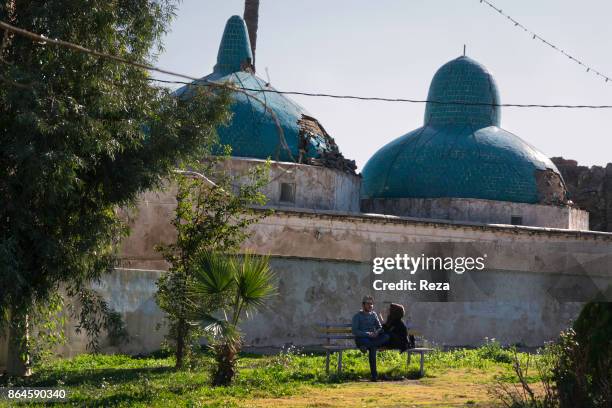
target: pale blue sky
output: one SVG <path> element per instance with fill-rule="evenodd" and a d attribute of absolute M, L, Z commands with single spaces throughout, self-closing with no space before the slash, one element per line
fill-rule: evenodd
<path fill-rule="evenodd" d="M 463 44 L 467 44 L 467 55 L 484 64 L 496 78 L 503 103 L 612 104 L 612 81 L 606 83 L 554 51 L 528 36 L 478 0 L 261 0 L 257 50 L 257 69 L 259 77 L 266 78 L 265 67 L 269 70 L 272 85 L 281 90 L 425 99 L 432 76 L 441 65 L 462 53 Z M 612 4 L 609 0 L 493 0 L 495 4 L 526 26 L 607 75 L 612 77 L 612 55 L 610 51 Z M 502 127 L 529 142 L 550 157 L 561 155 L 587 165 L 612 163 L 612 110 L 580 110 L 503 108 Z M 356 160 L 360 169 L 376 150 L 388 142 L 422 125 L 424 105 L 414 104 L 352 101 L 305 97 L 292 97 L 318 119 L 337 142 L 345 156 Z M 211 73 L 225 22 L 232 14 L 242 15 L 245 0 L 183 0 L 165 42 L 166 50 L 156 63 L 161 67 L 199 77 Z"/>

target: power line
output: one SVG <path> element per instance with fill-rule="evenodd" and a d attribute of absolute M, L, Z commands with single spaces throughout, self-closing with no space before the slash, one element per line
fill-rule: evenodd
<path fill-rule="evenodd" d="M 312 93 L 297 91 L 282 91 L 270 88 L 266 89 L 261 89 L 242 87 L 237 88 L 249 92 L 253 92 L 272 93 L 286 95 L 294 95 L 314 97 L 322 97 L 338 99 L 346 99 L 368 101 L 415 103 L 428 103 L 442 105 L 481 106 L 505 107 L 528 108 L 556 108 L 579 109 L 612 109 L 612 105 L 580 105 L 558 104 L 510 104 L 506 103 L 498 104 L 488 103 L 452 101 L 422 100 L 399 98 L 371 97 L 363 96 L 341 95 L 322 93 Z M 172 84 L 178 84 L 207 87 L 210 86 L 218 86 L 218 83 L 200 79 L 194 82 L 189 82 L 149 78 L 150 81 Z"/>
<path fill-rule="evenodd" d="M 547 46 L 567 57 L 574 62 L 586 69 L 586 72 L 591 72 L 605 80 L 606 83 L 612 80 L 612 78 L 604 74 L 588 65 L 581 60 L 575 57 L 556 45 L 548 41 L 507 14 L 503 12 L 503 10 L 497 7 L 491 2 L 488 0 L 480 0 L 480 3 L 488 6 L 514 24 L 514 26 L 531 35 L 532 39 L 540 41 Z"/>
<path fill-rule="evenodd" d="M 110 59 L 121 63 L 131 65 L 139 68 L 157 72 L 177 77 L 193 80 L 197 80 L 197 78 L 163 69 L 151 65 L 135 62 L 121 57 L 98 51 L 87 48 L 77 44 L 61 40 L 49 38 L 45 36 L 34 33 L 24 29 L 19 28 L 2 21 L 0 21 L 0 28 L 14 33 L 29 39 L 41 45 L 44 45 L 48 43 L 59 46 L 71 49 L 75 51 L 89 54 L 97 57 Z"/>
<path fill-rule="evenodd" d="M 198 81 L 198 78 L 160 68 L 147 64 L 140 63 L 117 56 L 87 48 L 77 44 L 61 40 L 49 38 L 14 26 L 0 20 L 0 28 L 24 37 L 43 45 L 48 43 L 95 56 L 99 58 L 106 58 L 124 64 L 134 66 L 138 68 L 161 73 L 194 81 Z M 242 93 L 263 105 L 264 110 L 269 112 L 275 123 L 279 137 L 280 144 L 287 152 L 290 158 L 295 162 L 295 160 L 286 142 L 281 124 L 276 114 L 265 102 L 232 84 L 223 83 L 209 84 L 215 87 L 228 89 L 235 92 Z"/>
<path fill-rule="evenodd" d="M 247 92 L 258 92 L 315 97 L 369 101 L 412 103 L 427 103 L 445 105 L 484 106 L 527 108 L 555 108 L 578 109 L 612 109 L 612 105 L 580 105 L 558 104 L 500 104 L 472 102 L 424 100 L 400 98 L 373 97 L 331 94 L 327 93 L 312 93 L 296 91 L 281 91 L 273 89 L 256 89 L 237 86 L 233 84 L 212 82 L 164 69 L 151 65 L 131 61 L 125 58 L 94 50 L 66 41 L 50 38 L 16 27 L 0 20 L 0 28 L 22 36 L 42 45 L 48 43 L 92 55 L 101 58 L 106 58 L 120 63 L 134 66 L 143 69 L 190 80 L 195 82 L 173 81 L 150 78 L 146 79 L 156 82 L 224 88 L 244 94 L 248 97 L 257 98 Z M 264 102 L 258 101 L 263 104 L 265 109 L 273 113 Z M 487 0 L 480 0 L 493 7 Z M 282 134 L 282 129 L 278 131 Z M 279 120 L 275 118 L 276 123 Z"/>

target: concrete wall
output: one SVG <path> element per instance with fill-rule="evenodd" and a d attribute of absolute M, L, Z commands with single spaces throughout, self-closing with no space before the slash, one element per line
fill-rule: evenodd
<path fill-rule="evenodd" d="M 589 230 L 589 217 L 588 212 L 566 206 L 555 206 L 475 199 L 451 198 L 424 199 L 420 198 L 399 198 L 387 199 L 365 199 L 361 201 L 361 208 L 363 212 L 422 218 L 474 222 L 490 224 L 510 224 L 513 216 L 522 217 L 522 225 L 579 230 Z"/>
<path fill-rule="evenodd" d="M 586 231 L 418 219 L 376 214 L 341 213 L 334 211 L 277 209 L 273 214 L 252 227 L 252 235 L 243 246 L 258 253 L 271 255 L 271 264 L 279 278 L 279 295 L 269 304 L 269 309 L 244 325 L 247 344 L 258 346 L 277 346 L 289 343 L 306 345 L 316 343 L 314 324 L 321 321 L 348 321 L 358 309 L 361 296 L 368 292 L 375 295 L 379 311 L 392 301 L 406 304 L 410 320 L 433 343 L 449 345 L 473 345 L 481 343 L 485 337 L 494 337 L 505 343 L 518 343 L 535 346 L 553 338 L 576 316 L 584 300 L 597 294 L 608 297 L 612 291 L 612 234 Z M 156 278 L 168 266 L 153 247 L 162 242 L 171 242 L 175 237 L 170 222 L 175 204 L 173 191 L 147 192 L 140 197 L 138 213 L 131 215 L 132 233 L 123 243 L 118 271 L 104 278 L 97 288 L 124 317 L 131 340 L 127 345 L 105 348 L 110 352 L 145 353 L 159 348 L 164 336 L 163 315 L 154 302 Z M 488 256 L 485 271 L 460 274 L 445 271 L 420 271 L 414 276 L 396 270 L 377 275 L 372 272 L 372 259 L 405 253 L 444 256 Z M 372 285 L 377 278 L 392 283 L 404 279 L 450 282 L 451 290 L 447 292 L 407 291 L 375 291 Z M 60 351 L 69 356 L 85 350 L 86 338 L 70 333 L 68 344 Z"/>
<path fill-rule="evenodd" d="M 458 301 L 452 298 L 462 294 L 454 293 L 445 301 L 439 301 L 430 295 L 368 290 L 372 284 L 371 265 L 302 259 L 275 259 L 271 263 L 281 278 L 280 295 L 270 306 L 270 310 L 257 316 L 243 326 L 248 334 L 247 340 L 252 346 L 296 344 L 307 345 L 320 344 L 315 329 L 316 322 L 350 322 L 353 315 L 359 310 L 361 297 L 365 294 L 373 294 L 376 304 L 376 310 L 386 313 L 389 303 L 394 302 L 406 305 L 407 319 L 430 343 L 441 345 L 480 345 L 486 337 L 493 337 L 505 344 L 519 343 L 530 346 L 542 345 L 544 341 L 552 340 L 580 310 L 581 302 L 556 302 L 552 299 L 539 299 L 540 294 L 536 288 L 542 287 L 537 276 L 525 276 L 520 283 L 524 296 L 518 296 L 514 299 L 496 299 L 495 290 L 486 299 L 482 298 L 472 301 Z M 498 292 L 505 292 L 501 285 L 513 281 L 500 274 Z M 529 290 L 535 297 L 526 299 Z"/>
<path fill-rule="evenodd" d="M 271 162 L 270 173 L 270 182 L 262 191 L 269 199 L 268 206 L 275 207 L 286 207 L 347 212 L 359 212 L 359 197 L 361 180 L 360 176 L 321 166 L 317 166 L 284 162 Z M 247 174 L 251 166 L 264 164 L 263 160 L 233 157 L 222 164 L 236 176 Z M 281 201 L 281 187 L 283 183 L 293 185 L 295 189 L 295 198 L 294 202 Z"/>
<path fill-rule="evenodd" d="M 280 294 L 270 305 L 270 309 L 245 324 L 247 343 L 257 346 L 316 343 L 312 325 L 323 320 L 347 322 L 359 307 L 359 300 L 364 293 L 374 293 L 380 309 L 392 301 L 406 304 L 413 322 L 431 342 L 449 345 L 472 345 L 481 343 L 485 337 L 495 337 L 506 343 L 518 343 L 535 346 L 553 338 L 576 316 L 584 300 L 612 289 L 612 234 L 545 228 L 422 220 L 394 216 L 340 213 L 309 210 L 277 210 L 274 214 L 253 227 L 253 233 L 244 246 L 262 254 L 270 254 L 272 266 L 279 276 Z M 146 194 L 134 224 L 132 235 L 124 242 L 121 265 L 127 268 L 104 280 L 100 288 L 127 320 L 130 333 L 138 340 L 122 351 L 141 352 L 157 349 L 164 333 L 153 330 L 153 324 L 163 320 L 152 300 L 157 272 L 137 269 L 165 269 L 166 265 L 152 247 L 161 240 L 171 240 L 173 235 L 167 219 L 173 205 L 166 195 Z M 374 291 L 372 282 L 379 278 L 392 282 L 408 277 L 405 272 L 391 271 L 379 276 L 372 273 L 372 259 L 404 253 L 459 256 L 488 254 L 486 271 L 462 274 L 420 271 L 414 278 L 451 282 L 451 291 L 445 292 Z"/>
<path fill-rule="evenodd" d="M 472 301 L 456 301 L 451 298 L 443 302 L 438 299 L 426 299 L 417 294 L 380 292 L 370 291 L 372 280 L 371 265 L 346 261 L 328 261 L 299 258 L 273 258 L 270 262 L 279 279 L 279 296 L 269 303 L 268 308 L 243 324 L 248 347 L 280 347 L 288 344 L 307 345 L 321 344 L 314 329 L 317 322 L 349 322 L 353 314 L 359 310 L 361 297 L 366 293 L 374 294 L 377 311 L 385 311 L 391 301 L 406 305 L 407 318 L 430 343 L 441 345 L 480 345 L 486 337 L 493 337 L 505 344 L 520 343 L 529 346 L 536 346 L 553 339 L 579 312 L 582 302 L 556 302 L 552 299 L 539 299 L 538 289 L 541 285 L 537 276 L 524 276 L 518 285 L 529 289 L 515 299 L 495 299 L 495 293 L 491 293 L 489 299 Z M 163 315 L 153 302 L 156 272 L 120 270 L 115 274 L 119 277 L 104 279 L 102 293 L 107 296 L 128 290 L 120 282 L 130 282 L 128 287 L 147 282 L 128 303 L 117 301 L 113 304 L 127 321 L 131 342 L 117 347 L 106 347 L 106 352 L 143 353 L 159 349 L 165 333 L 164 325 L 159 331 L 155 324 L 163 322 Z M 83 336 L 71 336 L 68 346 L 61 350 L 64 355 L 70 356 L 86 350 Z M 500 286 L 513 281 L 507 278 L 499 281 Z M 532 299 L 525 298 L 532 294 Z"/>

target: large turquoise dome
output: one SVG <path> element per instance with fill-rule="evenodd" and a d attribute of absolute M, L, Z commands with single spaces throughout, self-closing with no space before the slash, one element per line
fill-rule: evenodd
<path fill-rule="evenodd" d="M 467 57 L 463 56 L 444 64 L 436 73 L 430 85 L 423 126 L 387 144 L 374 154 L 363 169 L 362 198 L 470 198 L 527 203 L 560 203 L 566 201 L 566 193 L 560 173 L 552 162 L 535 148 L 515 135 L 499 127 L 501 114 L 499 93 L 494 79 L 484 66 Z"/>
<path fill-rule="evenodd" d="M 217 62 L 212 73 L 195 82 L 204 82 L 228 83 L 246 90 L 247 95 L 237 92 L 233 92 L 232 119 L 228 125 L 217 129 L 221 144 L 231 146 L 232 156 L 289 161 L 311 164 L 327 165 L 353 172 L 355 168 L 354 162 L 344 159 L 334 141 L 315 118 L 295 102 L 281 94 L 270 92 L 276 90 L 265 81 L 255 75 L 252 64 L 253 58 L 246 26 L 243 19 L 238 16 L 232 16 L 227 22 L 218 52 Z M 188 92 L 188 85 L 177 90 L 176 94 L 180 96 Z M 283 133 L 279 132 L 279 123 Z M 278 124 L 273 117 L 278 118 Z"/>

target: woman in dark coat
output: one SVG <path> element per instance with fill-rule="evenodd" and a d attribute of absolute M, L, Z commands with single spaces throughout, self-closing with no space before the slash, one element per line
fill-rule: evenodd
<path fill-rule="evenodd" d="M 405 311 L 403 306 L 399 304 L 391 303 L 389 307 L 389 310 L 386 322 L 383 325 L 384 332 L 390 336 L 389 340 L 385 345 L 385 347 L 394 348 L 403 352 L 414 345 L 409 344 L 407 329 L 402 319 L 403 319 Z"/>

